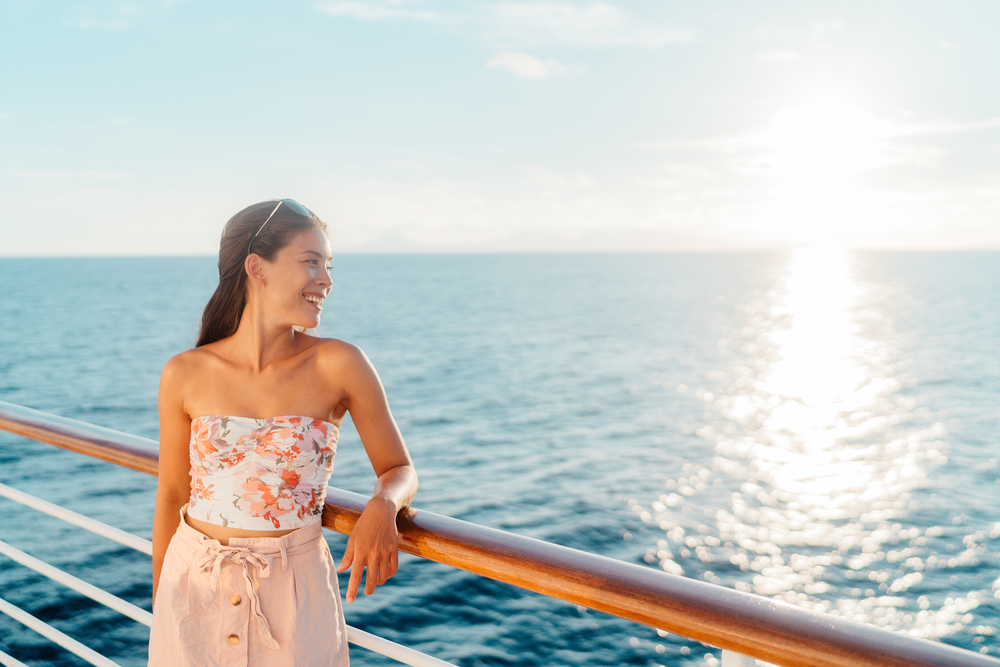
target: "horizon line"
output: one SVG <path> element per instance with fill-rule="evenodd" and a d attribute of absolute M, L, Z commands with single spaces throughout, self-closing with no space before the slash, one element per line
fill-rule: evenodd
<path fill-rule="evenodd" d="M 935 253 L 1000 252 L 1000 246 L 932 248 L 922 247 L 850 247 L 815 245 L 745 248 L 702 248 L 601 250 L 581 249 L 495 250 L 472 249 L 458 250 L 333 250 L 333 256 L 352 256 L 411 255 L 415 256 L 508 255 L 645 255 L 690 254 L 753 254 L 793 252 L 806 249 L 818 248 L 851 252 L 920 253 Z M 170 254 L 139 253 L 129 254 L 0 254 L 0 260 L 11 259 L 102 259 L 125 258 L 218 258 L 216 253 Z"/>

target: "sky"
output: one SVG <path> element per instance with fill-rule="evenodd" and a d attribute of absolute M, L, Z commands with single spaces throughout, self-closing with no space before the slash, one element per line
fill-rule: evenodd
<path fill-rule="evenodd" d="M 224 221 L 250 203 L 287 196 L 302 202 L 329 224 L 334 252 L 730 251 L 815 246 L 885 249 L 1000 249 L 1000 39 L 1000 3 L 992 1 L 737 1 L 623 0 L 612 2 L 390 0 L 297 2 L 171 1 L 85 3 L 0 0 L 0 256 L 215 255 Z"/>

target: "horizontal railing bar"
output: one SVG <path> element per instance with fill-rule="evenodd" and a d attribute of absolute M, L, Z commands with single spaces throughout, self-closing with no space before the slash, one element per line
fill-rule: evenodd
<path fill-rule="evenodd" d="M 158 471 L 157 442 L 152 440 L 80 421 L 35 410 L 0 400 L 0 429 L 34 440 L 86 455 L 104 461 L 156 476 Z"/>
<path fill-rule="evenodd" d="M 449 663 L 416 650 L 391 641 L 384 638 L 348 625 L 347 630 L 348 642 L 380 654 L 413 667 L 457 667 L 453 663 Z"/>
<path fill-rule="evenodd" d="M 408 507 L 398 518 L 401 551 L 657 628 L 786 667 L 1000 667 L 1000 660 L 935 642 L 902 635 L 783 603 L 775 600 L 556 545 Z M 0 428 L 154 475 L 157 465 L 152 441 L 0 401 Z M 324 527 L 349 535 L 365 506 L 367 497 L 338 489 L 329 489 L 323 516 Z"/>
<path fill-rule="evenodd" d="M 8 654 L 0 650 L 0 665 L 3 665 L 5 667 L 30 667 L 22 662 L 14 658 Z"/>
<path fill-rule="evenodd" d="M 136 621 L 150 628 L 152 624 L 152 614 L 145 610 L 135 605 L 47 563 L 0 540 L 0 553 L 50 579 L 62 584 L 75 591 Z"/>
<path fill-rule="evenodd" d="M 97 667 L 121 667 L 119 664 L 105 657 L 50 625 L 5 600 L 0 597 L 0 613 L 4 613 L 84 660 Z"/>
<path fill-rule="evenodd" d="M 85 529 L 148 555 L 152 555 L 152 545 L 150 541 L 60 506 L 4 484 L 0 483 L 0 495 L 9 499 L 45 513 L 71 524 Z"/>

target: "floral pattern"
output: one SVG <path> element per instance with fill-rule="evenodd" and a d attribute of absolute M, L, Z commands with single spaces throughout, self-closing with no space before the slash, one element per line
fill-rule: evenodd
<path fill-rule="evenodd" d="M 327 483 L 331 475 L 339 432 L 335 425 L 316 418 L 300 416 L 282 416 L 263 419 L 217 415 L 209 415 L 192 419 L 189 451 L 191 468 L 191 492 L 188 509 L 188 516 L 211 523 L 240 529 L 261 530 L 276 530 L 302 527 L 319 520 L 324 505 Z"/>

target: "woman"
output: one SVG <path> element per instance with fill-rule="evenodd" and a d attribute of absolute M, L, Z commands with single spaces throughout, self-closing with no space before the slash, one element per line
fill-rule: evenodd
<path fill-rule="evenodd" d="M 396 513 L 411 502 L 417 487 L 417 476 L 375 370 L 361 349 L 339 340 L 318 338 L 303 332 L 318 326 L 323 304 L 331 289 L 330 250 L 325 224 L 299 203 L 286 199 L 252 205 L 235 215 L 223 229 L 219 260 L 220 283 L 205 309 L 197 346 L 170 359 L 162 371 L 159 396 L 160 454 L 153 537 L 154 620 L 150 640 L 150 665 L 348 665 L 346 631 L 332 559 L 321 533 L 320 520 L 341 422 L 349 411 L 377 476 L 374 493 L 351 534 L 337 572 L 352 568 L 345 599 L 354 601 L 364 571 L 366 596 L 397 570 Z"/>

